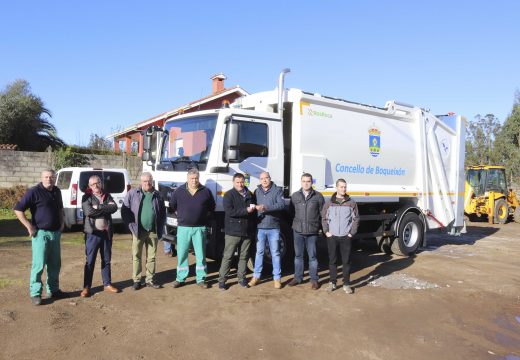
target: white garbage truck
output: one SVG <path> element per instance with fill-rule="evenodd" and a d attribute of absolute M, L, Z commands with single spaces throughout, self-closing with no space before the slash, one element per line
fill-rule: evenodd
<path fill-rule="evenodd" d="M 279 76 L 278 86 L 275 90 L 248 95 L 221 109 L 193 112 L 175 117 L 165 123 L 164 128 L 150 127 L 145 132 L 143 160 L 152 171 L 156 185 L 166 199 L 177 187 L 186 182 L 188 169 L 194 167 L 200 171 L 200 180 L 214 195 L 217 205 L 214 218 L 209 219 L 209 235 L 207 241 L 207 256 L 216 259 L 221 255 L 224 242 L 223 194 L 232 188 L 232 176 L 238 172 L 245 174 L 247 187 L 253 192 L 259 184 L 259 174 L 268 170 L 274 183 L 283 187 L 287 205 L 291 193 L 299 190 L 302 173 L 311 173 L 314 179 L 313 187 L 328 199 L 334 194 L 336 180 L 343 177 L 348 183 L 347 192 L 359 203 L 360 223 L 357 238 L 376 240 L 383 251 L 406 256 L 413 254 L 426 243 L 426 231 L 441 228 L 452 236 L 464 231 L 464 159 L 465 127 L 463 118 L 455 115 L 435 116 L 425 109 L 389 100 L 382 108 L 295 89 L 284 89 L 284 76 L 289 70 L 285 68 Z M 288 213 L 283 218 L 280 238 L 282 256 L 291 253 L 292 243 L 291 219 Z M 177 221 L 174 214 L 168 213 L 165 240 L 175 242 Z"/>

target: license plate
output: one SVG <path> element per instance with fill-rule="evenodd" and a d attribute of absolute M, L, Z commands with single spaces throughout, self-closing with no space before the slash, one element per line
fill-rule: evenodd
<path fill-rule="evenodd" d="M 168 218 L 166 219 L 167 225 L 172 226 L 176 226 L 178 225 L 177 218 L 166 217 Z"/>

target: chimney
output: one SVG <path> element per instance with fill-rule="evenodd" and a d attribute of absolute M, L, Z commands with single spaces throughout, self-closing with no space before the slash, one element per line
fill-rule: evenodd
<path fill-rule="evenodd" d="M 224 80 L 228 79 L 227 78 L 223 73 L 220 73 L 215 75 L 210 78 L 212 81 L 212 95 L 223 90 L 224 90 Z"/>

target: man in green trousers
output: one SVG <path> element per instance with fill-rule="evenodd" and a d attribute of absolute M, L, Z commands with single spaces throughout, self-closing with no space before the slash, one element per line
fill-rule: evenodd
<path fill-rule="evenodd" d="M 59 287 L 59 276 L 61 265 L 60 239 L 64 225 L 63 206 L 61 192 L 54 184 L 55 180 L 55 170 L 47 169 L 41 173 L 41 182 L 34 187 L 29 189 L 15 206 L 14 211 L 20 222 L 24 225 L 32 239 L 32 263 L 30 279 L 30 297 L 33 305 L 41 305 L 43 286 L 41 278 L 45 266 L 47 271 L 46 282 L 46 290 L 49 298 L 57 299 L 67 297 L 66 293 L 62 292 Z M 29 208 L 31 213 L 31 222 L 27 219 L 25 212 Z"/>
<path fill-rule="evenodd" d="M 177 213 L 178 224 L 177 233 L 177 250 L 178 262 L 176 279 L 172 285 L 176 289 L 184 284 L 189 272 L 188 251 L 192 242 L 196 258 L 196 284 L 205 290 L 208 286 L 205 280 L 207 274 L 205 253 L 206 228 L 208 224 L 208 220 L 215 208 L 215 201 L 209 189 L 199 183 L 199 170 L 192 168 L 188 170 L 186 183 L 178 187 L 174 192 L 169 201 L 169 206 L 172 211 Z"/>

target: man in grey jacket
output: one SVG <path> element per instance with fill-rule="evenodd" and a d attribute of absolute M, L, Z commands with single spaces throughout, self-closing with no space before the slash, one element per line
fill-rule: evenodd
<path fill-rule="evenodd" d="M 323 195 L 312 188 L 312 175 L 308 173 L 304 173 L 301 177 L 301 189 L 291 195 L 290 211 L 294 215 L 293 226 L 293 230 L 295 257 L 294 263 L 295 267 L 294 278 L 289 282 L 288 286 L 295 286 L 299 284 L 303 281 L 304 265 L 304 250 L 306 247 L 309 260 L 309 270 L 311 289 L 316 291 L 319 287 L 317 270 L 318 264 L 316 253 L 316 244 L 320 227 L 320 223 L 321 211 L 324 205 L 324 199 Z"/>
<path fill-rule="evenodd" d="M 158 239 L 162 238 L 166 216 L 166 212 L 163 200 L 158 191 L 154 189 L 152 175 L 145 171 L 141 176 L 141 186 L 130 190 L 124 200 L 121 210 L 122 219 L 129 228 L 132 234 L 133 240 L 132 245 L 133 267 L 133 289 L 138 290 L 142 287 L 141 280 L 141 274 L 142 270 L 141 259 L 143 246 L 146 246 L 147 259 L 146 260 L 146 274 L 145 285 L 152 288 L 157 289 L 163 287 L 154 281 L 156 255 Z"/>
<path fill-rule="evenodd" d="M 337 287 L 336 283 L 337 277 L 337 267 L 336 263 L 337 259 L 337 248 L 339 245 L 342 259 L 343 285 L 343 290 L 348 294 L 352 294 L 353 290 L 350 286 L 350 258 L 352 242 L 352 237 L 356 234 L 359 221 L 359 214 L 356 202 L 346 194 L 347 184 L 343 178 L 336 181 L 336 192 L 326 204 L 322 213 L 322 219 L 323 231 L 327 238 L 329 261 L 330 284 L 328 291 L 334 291 Z"/>
<path fill-rule="evenodd" d="M 255 192 L 255 197 L 257 202 L 256 209 L 258 213 L 257 228 L 257 235 L 256 252 L 253 277 L 247 285 L 254 286 L 259 282 L 263 266 L 263 260 L 266 242 L 268 242 L 272 259 L 274 287 L 276 289 L 281 289 L 281 269 L 279 245 L 280 231 L 280 220 L 281 212 L 285 206 L 282 188 L 275 185 L 271 180 L 269 172 L 262 172 L 260 175 L 260 183 Z"/>

